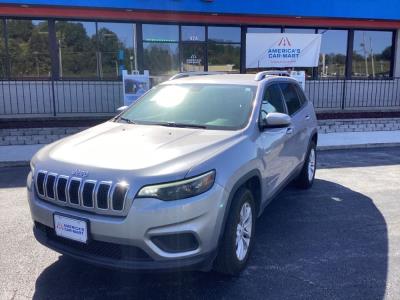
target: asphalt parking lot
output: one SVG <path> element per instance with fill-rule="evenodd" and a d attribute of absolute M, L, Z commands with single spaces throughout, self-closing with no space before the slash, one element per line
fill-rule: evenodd
<path fill-rule="evenodd" d="M 218 299 L 400 299 L 400 148 L 378 149 L 319 152 L 319 166 L 314 187 L 307 191 L 301 191 L 289 186 L 271 203 L 257 223 L 255 248 L 248 267 L 240 277 L 231 278 L 212 273 L 127 273 L 107 270 L 80 263 L 60 255 L 40 245 L 34 240 L 31 230 L 32 225 L 25 193 L 25 179 L 28 171 L 26 167 L 0 168 L 0 295 L 0 299 L 94 299 L 98 298 L 173 299 L 199 298 Z"/>

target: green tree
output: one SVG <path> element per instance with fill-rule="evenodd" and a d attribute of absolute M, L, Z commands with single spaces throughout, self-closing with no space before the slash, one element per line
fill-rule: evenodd
<path fill-rule="evenodd" d="M 68 22 L 62 21 L 56 23 L 56 32 L 61 54 L 62 74 L 65 77 L 92 77 L 96 76 L 97 68 L 96 40 L 89 37 L 82 23 Z"/>

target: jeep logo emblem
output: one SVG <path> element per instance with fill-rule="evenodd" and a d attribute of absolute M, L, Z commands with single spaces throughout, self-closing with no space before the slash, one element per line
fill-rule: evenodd
<path fill-rule="evenodd" d="M 80 170 L 81 169 L 76 169 L 72 171 L 72 175 L 79 177 L 82 177 L 83 178 L 88 176 L 88 171 Z"/>

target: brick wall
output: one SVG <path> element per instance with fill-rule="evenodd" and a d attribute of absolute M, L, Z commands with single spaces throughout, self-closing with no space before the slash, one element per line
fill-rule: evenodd
<path fill-rule="evenodd" d="M 387 131 L 400 130 L 400 118 L 381 118 L 377 119 L 367 119 L 331 120 L 318 120 L 319 128 L 319 132 L 322 133 L 345 132 L 357 132 L 380 131 Z"/>
<path fill-rule="evenodd" d="M 43 144 L 47 144 L 69 135 L 74 134 L 86 128 L 84 127 L 56 127 L 54 128 L 30 128 L 8 129 L 0 129 L 0 146 L 5 145 L 20 145 Z M 345 132 L 355 132 L 400 130 L 400 118 L 384 118 L 380 119 L 356 119 L 342 120 L 319 120 L 319 133 Z"/>
<path fill-rule="evenodd" d="M 8 129 L 0 129 L 0 145 L 20 145 L 43 144 L 47 144 L 69 135 L 76 133 L 84 129 L 83 127 L 72 127 L 74 128 L 66 127 L 58 127 L 56 128 L 30 128 Z"/>

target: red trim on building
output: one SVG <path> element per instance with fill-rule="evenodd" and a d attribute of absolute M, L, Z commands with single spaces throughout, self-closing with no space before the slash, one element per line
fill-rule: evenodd
<path fill-rule="evenodd" d="M 92 8 L 47 7 L 35 6 L 30 7 L 10 5 L 0 5 L 0 16 L 24 17 L 47 18 L 93 19 L 100 20 L 156 22 L 206 23 L 213 24 L 273 25 L 288 26 L 323 27 L 341 27 L 362 28 L 385 29 L 395 29 L 400 28 L 400 21 L 370 20 L 348 19 L 319 18 L 299 17 L 284 17 L 251 15 L 219 15 L 213 14 L 191 13 L 135 11 L 106 9 Z"/>

